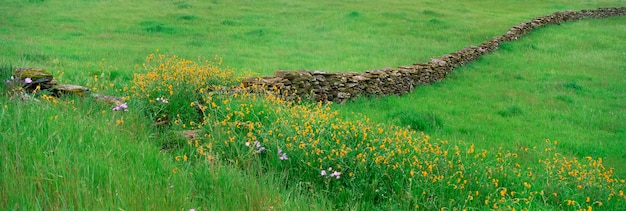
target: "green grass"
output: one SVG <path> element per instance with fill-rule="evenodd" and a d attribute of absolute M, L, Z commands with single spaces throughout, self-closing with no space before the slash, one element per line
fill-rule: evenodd
<path fill-rule="evenodd" d="M 535 17 L 551 13 L 558 10 L 621 6 L 618 1 L 573 2 L 569 1 L 535 2 L 518 1 L 514 2 L 490 1 L 472 2 L 459 1 L 442 3 L 437 1 L 335 2 L 330 1 L 312 3 L 281 1 L 191 1 L 156 2 L 140 1 L 129 2 L 117 1 L 49 1 L 33 2 L 12 0 L 4 2 L 0 9 L 4 17 L 0 23 L 4 26 L 0 33 L 3 60 L 19 66 L 44 66 L 50 69 L 61 69 L 71 75 L 82 72 L 87 62 L 95 63 L 103 58 L 126 72 L 142 62 L 143 57 L 159 49 L 163 52 L 187 58 L 194 58 L 200 55 L 210 57 L 217 54 L 226 59 L 226 64 L 241 69 L 249 69 L 262 75 L 269 75 L 278 70 L 292 70 L 303 69 L 337 71 L 361 71 L 409 64 L 426 61 L 430 58 L 482 42 L 491 37 L 501 35 L 512 26 Z M 39 17 L 50 17 L 45 21 L 40 21 Z"/>
<path fill-rule="evenodd" d="M 543 196 L 516 208 L 545 209 L 576 209 L 565 205 L 570 199 L 580 203 L 577 208 L 624 209 L 624 202 L 607 202 L 607 189 L 576 189 L 576 182 L 550 175 L 548 169 L 560 165 L 537 163 L 538 159 L 561 159 L 560 154 L 540 151 L 546 147 L 571 159 L 578 159 L 587 167 L 585 156 L 602 157 L 605 166 L 615 168 L 615 176 L 626 179 L 626 167 L 622 141 L 626 139 L 625 41 L 624 16 L 600 20 L 585 20 L 542 28 L 515 42 L 502 44 L 499 50 L 455 71 L 445 81 L 416 89 L 414 93 L 399 97 L 364 98 L 330 108 L 323 107 L 275 104 L 271 101 L 240 99 L 228 102 L 215 99 L 221 108 L 201 118 L 224 122 L 224 127 L 203 122 L 200 129 L 214 133 L 200 141 L 218 145 L 231 137 L 239 143 L 247 141 L 249 133 L 275 148 L 291 143 L 280 134 L 295 138 L 320 138 L 325 144 L 318 149 L 330 151 L 342 147 L 340 142 L 378 145 L 387 138 L 415 139 L 415 144 L 432 150 L 420 154 L 420 164 L 437 166 L 430 174 L 445 177 L 437 183 L 418 176 L 407 181 L 408 174 L 374 161 L 374 153 L 364 165 L 344 157 L 307 167 L 307 152 L 289 148 L 289 168 L 267 156 L 253 156 L 240 145 L 230 148 L 235 154 L 215 155 L 217 159 L 207 163 L 198 148 L 166 129 L 181 129 L 179 125 L 162 128 L 153 128 L 154 115 L 146 119 L 147 98 L 132 96 L 128 113 L 111 111 L 112 106 L 72 97 L 52 102 L 39 97 L 40 103 L 10 99 L 6 91 L 0 101 L 0 203 L 2 209 L 43 210 L 73 209 L 264 210 L 389 209 L 463 207 L 481 209 L 491 209 L 504 188 L 521 191 L 532 178 L 503 178 L 501 174 L 514 175 L 516 161 L 529 168 L 520 171 L 534 174 L 546 183 L 535 182 L 529 192 L 563 193 L 559 197 Z M 277 70 L 361 71 L 418 63 L 498 36 L 518 23 L 559 10 L 625 6 L 617 0 L 575 2 L 567 1 L 386 1 L 382 2 L 342 1 L 303 2 L 281 1 L 28 1 L 8 0 L 0 4 L 0 79 L 4 82 L 11 67 L 37 67 L 52 71 L 59 81 L 88 86 L 108 94 L 129 95 L 123 89 L 133 85 L 133 74 L 150 71 L 141 67 L 147 55 L 158 51 L 188 59 L 223 57 L 222 67 L 235 67 L 239 73 L 251 72 L 257 75 L 270 75 Z M 481 202 L 467 202 L 467 193 L 454 189 L 444 182 L 456 182 L 455 172 L 442 171 L 444 161 L 460 162 L 455 168 L 477 182 L 466 188 L 482 192 L 476 200 L 492 200 L 488 207 Z M 182 107 L 208 96 L 179 96 L 168 110 L 170 116 L 195 110 Z M 319 168 L 343 166 L 345 174 L 336 183 L 319 176 Z M 319 116 L 339 116 L 320 121 L 289 109 L 321 109 Z M 409 126 L 412 130 L 425 131 L 434 141 L 415 134 L 408 136 L 405 129 L 386 125 Z M 477 153 L 484 149 L 490 153 L 479 162 L 472 160 L 475 145 Z M 323 133 L 306 130 L 310 123 L 333 132 Z M 372 132 L 377 128 L 384 131 L 362 138 L 351 135 Z M 606 204 L 584 202 L 587 195 Z M 262 125 L 254 130 L 245 128 L 251 122 Z M 372 121 L 367 121 L 351 112 L 366 114 Z M 493 187 L 491 177 L 502 179 L 497 187 Z M 559 141 L 557 145 L 544 143 L 546 139 Z M 405 143 L 398 142 L 396 148 L 405 150 Z"/>
<path fill-rule="evenodd" d="M 419 87 L 412 93 L 402 97 L 367 98 L 335 107 L 345 113 L 354 112 L 364 113 L 375 121 L 390 122 L 402 122 L 394 112 L 408 110 L 431 112 L 446 123 L 442 130 L 428 131 L 433 136 L 449 140 L 464 140 L 486 147 L 504 146 L 511 149 L 521 146 L 532 146 L 547 139 L 560 141 L 563 152 L 580 157 L 592 155 L 606 158 L 607 163 L 616 168 L 616 173 L 622 177 L 626 177 L 626 165 L 620 161 L 626 159 L 622 149 L 622 141 L 626 139 L 626 108 L 626 90 L 624 86 L 626 71 L 623 61 L 624 28 L 619 25 L 626 19 L 620 17 L 604 20 L 588 20 L 540 29 L 515 42 L 504 44 L 501 49 L 468 66 L 459 68 L 444 81 L 430 86 Z"/>
<path fill-rule="evenodd" d="M 3 97 L 0 101 L 0 105 L 5 106 L 0 112 L 1 139 L 0 152 L 2 161 L 0 165 L 0 206 L 8 210 L 126 209 L 137 210 L 149 209 L 186 210 L 194 208 L 200 210 L 266 210 L 272 207 L 287 210 L 308 208 L 311 203 L 321 209 L 330 205 L 323 198 L 307 199 L 297 192 L 279 188 L 279 176 L 268 175 L 260 178 L 240 171 L 230 166 L 205 163 L 195 165 L 177 162 L 171 154 L 164 152 L 159 142 L 180 140 L 186 146 L 186 141 L 177 136 L 159 134 L 151 127 L 152 123 L 142 115 L 142 110 L 117 113 L 111 111 L 111 106 L 86 99 L 74 98 L 66 99 L 56 104 L 46 101 L 38 103 L 10 101 Z M 189 149 L 179 147 L 173 154 L 184 152 Z"/>

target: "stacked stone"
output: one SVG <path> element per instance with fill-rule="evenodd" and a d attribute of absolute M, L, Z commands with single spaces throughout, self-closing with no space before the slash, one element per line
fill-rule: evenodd
<path fill-rule="evenodd" d="M 59 84 L 54 78 L 52 74 L 43 69 L 35 68 L 14 68 L 12 74 L 12 80 L 8 81 L 8 83 L 14 85 L 15 90 L 19 90 L 19 86 L 24 90 L 20 91 L 16 91 L 16 95 L 24 100 L 32 100 L 39 101 L 28 94 L 31 93 L 43 91 L 50 94 L 54 97 L 59 97 L 63 95 L 72 95 L 84 97 L 90 96 L 95 100 L 115 105 L 119 105 L 124 103 L 124 99 L 118 97 L 95 93 L 91 93 L 89 88 L 77 85 L 67 84 Z"/>
<path fill-rule="evenodd" d="M 42 69 L 34 68 L 13 68 L 13 74 L 14 82 L 18 82 L 25 90 L 29 92 L 38 91 L 48 91 L 54 95 L 58 96 L 62 94 L 73 94 L 83 96 L 89 89 L 85 87 L 75 85 L 65 84 L 60 84 L 54 79 L 52 74 Z M 29 83 L 25 83 L 26 79 L 30 79 Z"/>
<path fill-rule="evenodd" d="M 514 41 L 536 29 L 548 25 L 577 20 L 584 18 L 604 18 L 608 17 L 626 15 L 626 7 L 620 8 L 602 8 L 594 10 L 571 11 L 559 12 L 536 18 L 530 21 L 521 23 L 508 30 L 504 35 L 495 37 L 477 46 L 471 46 L 455 52 L 431 59 L 428 63 L 420 63 L 409 66 L 401 66 L 397 68 L 389 68 L 367 71 L 363 73 L 333 73 L 318 71 L 277 71 L 274 77 L 251 78 L 243 80 L 243 87 L 260 86 L 289 98 L 296 96 L 322 101 L 329 101 L 342 102 L 358 96 L 381 96 L 394 94 L 399 95 L 410 92 L 417 86 L 429 84 L 443 79 L 458 66 L 462 66 L 476 60 L 481 56 L 494 51 L 498 49 L 500 43 Z"/>

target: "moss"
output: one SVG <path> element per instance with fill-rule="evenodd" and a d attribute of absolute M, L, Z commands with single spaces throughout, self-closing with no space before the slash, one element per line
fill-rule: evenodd
<path fill-rule="evenodd" d="M 42 69 L 28 68 L 17 68 L 13 70 L 13 75 L 19 78 L 31 78 L 32 80 L 36 80 L 44 78 L 48 78 L 52 79 L 52 74 Z"/>

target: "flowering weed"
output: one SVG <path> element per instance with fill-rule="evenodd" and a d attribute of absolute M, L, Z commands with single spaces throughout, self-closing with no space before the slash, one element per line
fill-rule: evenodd
<path fill-rule="evenodd" d="M 533 206 L 560 207 L 575 209 L 610 205 L 617 207 L 626 206 L 623 190 L 625 185 L 623 181 L 613 177 L 613 170 L 602 166 L 602 160 L 591 158 L 581 161 L 555 152 L 556 142 L 549 141 L 543 146 L 529 148 L 523 147 L 516 151 L 506 151 L 502 149 L 481 149 L 473 144 L 432 139 L 427 135 L 408 128 L 372 123 L 364 115 L 361 120 L 347 121 L 338 117 L 338 112 L 332 110 L 330 106 L 320 103 L 315 104 L 287 101 L 270 94 L 237 93 L 231 96 L 208 93 L 204 103 L 213 106 L 205 112 L 208 123 L 202 126 L 207 133 L 195 146 L 201 158 L 212 159 L 216 157 L 247 169 L 260 164 L 265 171 L 276 171 L 290 176 L 287 183 L 308 183 L 313 194 L 324 194 L 344 203 L 363 203 L 367 206 L 407 209 L 421 208 L 425 209 L 454 208 L 528 209 Z"/>
<path fill-rule="evenodd" d="M 236 84 L 237 78 L 233 69 L 226 67 L 222 67 L 222 59 L 216 56 L 211 60 L 203 60 L 198 57 L 198 62 L 173 56 L 158 53 L 150 54 L 146 59 L 142 67 L 144 73 L 134 75 L 132 86 L 123 90 L 129 90 L 129 96 L 136 98 L 138 102 L 144 105 L 146 113 L 154 120 L 172 122 L 187 127 L 197 127 L 204 122 L 203 112 L 207 107 L 201 103 L 206 94 L 212 91 L 222 90 L 224 87 Z"/>

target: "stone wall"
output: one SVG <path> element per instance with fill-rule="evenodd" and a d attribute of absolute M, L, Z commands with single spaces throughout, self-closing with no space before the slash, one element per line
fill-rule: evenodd
<path fill-rule="evenodd" d="M 329 101 L 342 102 L 358 96 L 381 96 L 394 94 L 399 95 L 410 92 L 417 86 L 432 83 L 443 79 L 458 66 L 462 66 L 477 59 L 481 56 L 496 50 L 502 42 L 508 42 L 516 40 L 537 28 L 552 24 L 558 24 L 568 21 L 573 21 L 585 18 L 604 18 L 608 17 L 626 15 L 626 7 L 619 8 L 602 8 L 594 10 L 566 11 L 535 18 L 527 22 L 520 23 L 509 30 L 503 35 L 495 37 L 476 46 L 472 46 L 432 59 L 428 62 L 399 67 L 368 71 L 364 73 L 337 73 L 317 71 L 277 71 L 273 77 L 250 78 L 242 80 L 242 86 L 247 88 L 252 87 L 262 87 L 262 89 L 278 93 L 288 98 L 300 97 L 313 99 L 317 101 Z"/>

